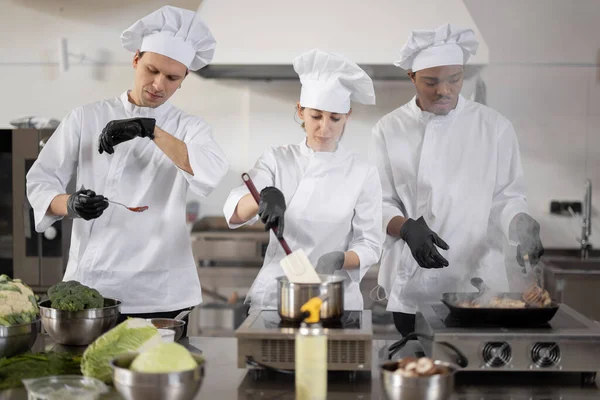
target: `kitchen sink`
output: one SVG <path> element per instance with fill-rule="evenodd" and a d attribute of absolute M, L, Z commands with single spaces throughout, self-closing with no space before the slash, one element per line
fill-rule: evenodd
<path fill-rule="evenodd" d="M 545 253 L 542 258 L 543 262 L 543 279 L 544 285 L 554 300 L 566 304 L 585 315 L 589 318 L 596 321 L 600 321 L 600 257 L 597 251 L 590 253 L 588 260 L 583 260 L 578 256 L 564 254 L 549 256 Z"/>
<path fill-rule="evenodd" d="M 553 269 L 562 271 L 564 273 L 578 273 L 586 271 L 592 273 L 596 272 L 600 274 L 600 257 L 591 257 L 586 260 L 576 259 L 578 258 L 562 257 L 542 257 L 546 269 Z"/>
<path fill-rule="evenodd" d="M 581 259 L 581 250 L 577 248 L 553 248 L 551 249 L 544 249 L 544 254 L 542 257 L 543 261 L 548 258 L 564 257 L 569 258 Z M 589 249 L 588 252 L 589 258 L 600 258 L 600 249 Z"/>

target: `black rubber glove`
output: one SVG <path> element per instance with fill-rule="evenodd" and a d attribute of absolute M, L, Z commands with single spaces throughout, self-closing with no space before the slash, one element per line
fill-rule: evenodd
<path fill-rule="evenodd" d="M 400 230 L 400 236 L 408 245 L 414 258 L 421 268 L 441 268 L 449 266 L 448 260 L 441 256 L 436 247 L 437 246 L 445 250 L 449 249 L 448 244 L 442 240 L 439 236 L 428 227 L 423 217 L 421 217 L 417 220 L 409 219 L 405 222 Z"/>
<path fill-rule="evenodd" d="M 101 154 L 105 151 L 109 154 L 113 154 L 116 145 L 132 139 L 136 137 L 140 137 L 154 139 L 155 118 L 138 118 L 127 119 L 110 121 L 103 130 L 99 139 L 99 153 Z"/>
<path fill-rule="evenodd" d="M 286 208 L 285 198 L 282 192 L 278 189 L 274 187 L 266 187 L 261 192 L 258 213 L 261 220 L 265 225 L 265 231 L 275 227 L 277 231 L 276 233 L 279 238 L 283 238 L 284 224 L 284 215 Z"/>
<path fill-rule="evenodd" d="M 511 222 L 510 230 L 517 238 L 519 244 L 517 248 L 517 260 L 520 266 L 524 266 L 523 256 L 528 253 L 530 264 L 533 266 L 539 263 L 541 257 L 544 253 L 544 249 L 539 235 L 540 231 L 540 226 L 538 222 L 526 213 L 518 213 Z"/>
<path fill-rule="evenodd" d="M 104 196 L 95 194 L 94 190 L 82 189 L 68 197 L 67 206 L 68 216 L 72 218 L 82 218 L 86 220 L 94 219 L 100 217 L 109 204 Z"/>
<path fill-rule="evenodd" d="M 321 256 L 317 262 L 315 269 L 318 274 L 329 275 L 333 275 L 335 271 L 342 269 L 345 261 L 345 256 L 344 252 L 338 251 L 334 251 L 325 254 Z"/>

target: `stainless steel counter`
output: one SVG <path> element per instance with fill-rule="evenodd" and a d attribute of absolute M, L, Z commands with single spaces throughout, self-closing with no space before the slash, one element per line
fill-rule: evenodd
<path fill-rule="evenodd" d="M 235 338 L 194 337 L 181 342 L 192 350 L 200 349 L 206 358 L 206 377 L 197 399 L 216 399 L 220 400 L 239 399 L 295 399 L 293 376 L 277 376 L 277 380 L 271 379 L 255 381 L 252 374 L 243 369 L 236 369 L 237 355 L 237 343 Z M 506 377 L 486 378 L 479 377 L 473 383 L 461 378 L 451 400 L 505 400 L 538 400 L 562 399 L 566 400 L 595 399 L 600 398 L 600 391 L 597 387 L 583 388 L 577 385 L 563 386 L 554 378 L 543 378 L 535 383 L 531 376 L 522 374 L 509 384 Z M 376 399 L 385 400 L 386 396 L 380 385 L 377 361 L 371 373 L 358 374 L 356 382 L 350 383 L 347 374 L 342 374 L 331 377 L 328 386 L 328 399 Z M 82 351 L 82 349 L 68 349 L 53 343 L 47 336 L 42 335 L 34 347 L 34 351 L 50 350 L 57 351 Z M 393 341 L 373 340 L 373 360 L 384 361 L 387 356 L 387 348 Z M 0 400 L 26 400 L 27 396 L 24 389 L 0 392 Z M 409 342 L 408 346 L 399 355 L 400 357 L 421 350 L 418 342 Z M 102 398 L 109 400 L 122 398 L 115 391 Z"/>

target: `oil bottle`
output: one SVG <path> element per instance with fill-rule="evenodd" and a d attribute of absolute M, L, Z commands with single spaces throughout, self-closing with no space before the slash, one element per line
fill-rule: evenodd
<path fill-rule="evenodd" d="M 301 310 L 306 316 L 299 329 L 295 339 L 295 382 L 296 400 L 325 400 L 327 396 L 327 336 L 320 320 L 320 311 L 323 300 L 319 297 L 314 297 L 302 306 Z"/>

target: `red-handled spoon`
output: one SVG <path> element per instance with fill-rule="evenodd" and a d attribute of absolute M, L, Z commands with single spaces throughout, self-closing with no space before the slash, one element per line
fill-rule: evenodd
<path fill-rule="evenodd" d="M 260 195 L 257 190 L 251 178 L 247 173 L 242 173 L 242 179 L 246 185 L 253 197 L 257 204 L 261 203 L 260 202 Z M 278 239 L 286 254 L 287 255 L 291 254 L 292 252 L 290 248 L 284 238 L 280 238 L 277 234 L 278 230 L 274 225 L 271 229 L 272 229 Z"/>

